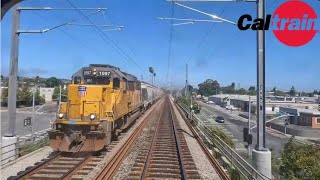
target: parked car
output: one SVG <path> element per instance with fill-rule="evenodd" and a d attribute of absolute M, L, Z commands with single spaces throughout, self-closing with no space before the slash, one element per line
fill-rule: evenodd
<path fill-rule="evenodd" d="M 225 121 L 223 117 L 219 116 L 216 117 L 216 122 L 220 123 L 224 123 Z"/>
<path fill-rule="evenodd" d="M 207 104 L 213 104 L 215 102 L 212 101 L 208 101 Z"/>

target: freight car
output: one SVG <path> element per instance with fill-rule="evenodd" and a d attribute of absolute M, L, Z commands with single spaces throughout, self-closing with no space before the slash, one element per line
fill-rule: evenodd
<path fill-rule="evenodd" d="M 59 111 L 53 125 L 53 129 L 48 132 L 50 146 L 55 150 L 66 152 L 72 152 L 97 151 L 102 149 L 114 139 L 124 130 L 130 126 L 141 114 L 159 99 L 162 94 L 160 90 L 156 87 L 140 81 L 134 76 L 128 73 L 122 71 L 117 67 L 109 65 L 92 64 L 87 67 L 83 67 L 72 76 L 72 82 L 68 87 L 68 101 L 60 104 Z"/>
<path fill-rule="evenodd" d="M 151 105 L 155 103 L 161 96 L 163 93 L 160 89 L 146 82 L 141 82 L 141 86 L 142 92 L 141 90 L 143 105 L 144 109 L 146 110 L 151 107 Z"/>

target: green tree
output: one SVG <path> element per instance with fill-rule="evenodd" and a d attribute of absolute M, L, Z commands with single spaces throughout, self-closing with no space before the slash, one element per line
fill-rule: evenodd
<path fill-rule="evenodd" d="M 292 86 L 289 92 L 289 95 L 294 96 L 296 95 L 296 91 L 294 87 L 295 86 Z"/>
<path fill-rule="evenodd" d="M 235 89 L 235 85 L 234 81 L 231 85 L 224 87 L 221 88 L 222 92 L 225 94 L 233 94 L 237 91 Z"/>
<path fill-rule="evenodd" d="M 249 92 L 248 91 L 249 95 L 256 95 L 256 90 L 255 86 L 250 86 L 248 90 Z"/>
<path fill-rule="evenodd" d="M 312 145 L 304 145 L 306 144 L 301 145 L 294 142 L 294 137 L 292 137 L 285 146 L 284 150 L 281 154 L 281 161 L 279 169 L 280 175 L 286 179 L 294 179 L 298 180 L 302 179 L 309 180 L 316 180 L 320 179 L 320 148 Z"/>
<path fill-rule="evenodd" d="M 47 79 L 44 83 L 46 87 L 56 87 L 63 84 L 61 80 L 56 78 L 57 77 L 51 77 Z"/>
<path fill-rule="evenodd" d="M 208 79 L 202 83 L 198 84 L 199 92 L 199 94 L 206 96 L 208 96 L 213 95 L 218 93 L 220 87 L 219 83 L 216 80 Z"/>
<path fill-rule="evenodd" d="M 40 92 L 38 88 L 36 91 L 35 98 L 35 104 L 37 105 L 46 103 L 45 102 L 45 98 L 42 96 L 40 96 Z"/>
<path fill-rule="evenodd" d="M 55 87 L 54 90 L 52 97 L 53 100 L 59 100 L 60 91 L 59 87 Z M 64 90 L 62 87 L 61 92 L 61 98 L 62 102 L 66 102 L 67 100 L 67 90 Z"/>
<path fill-rule="evenodd" d="M 6 104 L 7 104 L 8 92 L 8 88 L 2 88 L 1 98 L 1 102 L 2 102 Z M 3 83 L 2 87 L 8 87 L 8 82 L 7 81 Z"/>
<path fill-rule="evenodd" d="M 18 89 L 17 94 L 17 100 L 23 101 L 27 104 L 25 105 L 30 105 L 32 102 L 32 92 L 30 90 L 30 85 L 27 81 L 27 83 L 23 84 L 21 89 Z"/>
<path fill-rule="evenodd" d="M 237 91 L 238 94 L 243 95 L 247 94 L 249 93 L 245 90 L 247 89 L 241 88 Z"/>

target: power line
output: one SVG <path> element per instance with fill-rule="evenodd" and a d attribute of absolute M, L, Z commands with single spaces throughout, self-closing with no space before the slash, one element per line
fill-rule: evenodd
<path fill-rule="evenodd" d="M 84 15 L 81 11 L 76 9 L 77 12 L 88 20 L 94 27 L 97 32 L 97 30 L 101 33 L 98 33 L 102 38 L 105 42 L 105 43 L 109 44 L 108 43 L 105 38 L 107 38 L 114 46 L 115 48 L 116 46 L 116 50 L 120 51 L 127 59 L 129 61 L 135 64 L 140 70 L 144 72 L 145 70 L 142 69 L 130 56 L 119 47 L 119 45 L 103 32 L 94 22 Z M 72 4 L 69 0 L 66 1 L 72 6 L 72 7 L 77 8 L 76 6 Z"/>
<path fill-rule="evenodd" d="M 199 43 L 195 49 L 186 62 L 187 63 L 193 58 L 198 51 L 198 50 L 202 45 L 203 44 L 205 39 L 208 38 L 209 35 L 214 28 L 216 24 L 214 23 L 211 27 L 208 32 L 204 34 L 199 42 Z M 227 6 L 228 5 L 224 6 L 222 10 L 219 14 L 220 17 L 224 12 Z"/>
<path fill-rule="evenodd" d="M 172 44 L 173 28 L 173 20 L 171 20 L 170 32 L 169 39 L 169 46 L 168 59 L 167 72 L 166 77 L 166 81 L 168 81 L 168 77 L 170 69 L 170 65 L 172 50 Z M 172 5 L 171 18 L 175 17 L 174 16 L 174 8 L 175 6 L 173 2 Z"/>
<path fill-rule="evenodd" d="M 74 41 L 76 41 L 78 45 L 78 43 L 79 43 L 86 48 L 89 49 L 93 50 L 93 48 L 89 48 L 91 47 L 87 46 L 87 43 L 85 43 L 75 38 L 69 33 L 66 31 L 62 29 L 58 28 L 59 32 L 60 31 Z M 43 16 L 38 13 L 34 11 L 32 11 L 32 12 L 42 19 L 48 26 L 49 24 L 45 18 Z M 95 48 L 94 50 L 96 50 Z"/>

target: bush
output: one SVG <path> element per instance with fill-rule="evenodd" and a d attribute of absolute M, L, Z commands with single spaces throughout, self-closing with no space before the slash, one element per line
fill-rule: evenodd
<path fill-rule="evenodd" d="M 215 128 L 211 128 L 211 129 L 215 135 L 216 135 L 221 139 L 227 144 L 231 147 L 234 148 L 235 148 L 235 145 L 231 138 L 224 133 L 221 129 L 214 127 Z"/>
<path fill-rule="evenodd" d="M 294 138 L 293 136 L 285 146 L 283 151 L 281 154 L 281 159 L 279 167 L 280 176 L 286 179 L 305 179 L 316 180 L 320 179 L 320 148 L 312 145 L 304 145 L 306 144 L 301 145 L 294 142 Z"/>

